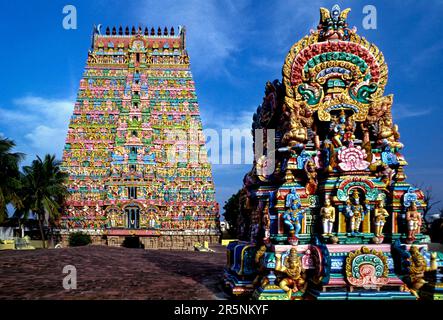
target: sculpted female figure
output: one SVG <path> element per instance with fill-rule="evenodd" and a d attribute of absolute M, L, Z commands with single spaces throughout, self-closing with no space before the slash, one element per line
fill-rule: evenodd
<path fill-rule="evenodd" d="M 375 228 L 375 233 L 377 237 L 382 237 L 383 235 L 382 233 L 384 225 L 386 221 L 386 219 L 389 215 L 388 211 L 384 208 L 384 205 L 382 201 L 378 201 L 374 212 Z"/>
<path fill-rule="evenodd" d="M 408 226 L 408 240 L 411 242 L 415 240 L 415 235 L 420 232 L 420 228 L 422 224 L 422 220 L 420 212 L 417 209 L 415 202 L 412 202 L 409 208 L 407 209 L 406 218 Z"/>
<path fill-rule="evenodd" d="M 325 199 L 324 207 L 322 207 L 320 213 L 322 220 L 323 232 L 323 236 L 328 236 L 332 235 L 333 223 L 334 225 L 335 217 L 335 209 L 331 204 L 331 200 L 328 198 Z"/>

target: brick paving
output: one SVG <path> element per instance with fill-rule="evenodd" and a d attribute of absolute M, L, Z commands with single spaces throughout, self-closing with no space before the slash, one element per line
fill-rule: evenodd
<path fill-rule="evenodd" d="M 86 247 L 22 251 L 0 251 L 0 299 L 79 299 L 83 300 L 100 299 L 163 299 L 167 300 L 182 299 L 226 299 L 221 283 L 222 271 L 226 260 L 226 254 L 223 247 L 217 247 L 215 253 L 184 251 L 148 250 L 101 246 L 88 246 Z M 77 290 L 65 290 L 62 285 L 63 278 L 67 275 L 61 272 L 66 265 L 74 265 L 77 270 Z"/>

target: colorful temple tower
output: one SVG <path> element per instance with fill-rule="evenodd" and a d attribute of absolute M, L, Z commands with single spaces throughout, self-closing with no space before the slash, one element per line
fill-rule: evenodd
<path fill-rule="evenodd" d="M 403 145 L 399 140 L 399 131 L 392 118 L 393 95 L 384 95 L 388 71 L 383 55 L 378 48 L 349 28 L 346 21 L 350 9 L 342 10 L 336 4 L 331 11 L 321 7 L 319 27 L 292 46 L 283 65 L 283 80 L 266 83 L 265 98 L 253 118 L 253 129 L 263 130 L 264 141 L 255 140 L 254 144 L 263 144 L 265 153 L 255 161 L 252 170 L 245 176 L 240 205 L 240 240 L 228 244 L 228 259 L 224 274 L 225 285 L 232 294 L 251 296 L 257 299 L 389 299 L 443 298 L 442 276 L 443 254 L 428 251 L 429 238 L 421 233 L 423 209 L 425 205 L 423 192 L 407 183 L 404 168 L 407 164 L 401 152 Z"/>
<path fill-rule="evenodd" d="M 128 237 L 138 237 L 145 248 L 191 249 L 196 242 L 219 242 L 219 208 L 216 201 L 210 163 L 208 162 L 195 88 L 185 44 L 185 29 L 180 27 L 177 34 L 174 29 L 122 28 L 108 28 L 103 35 L 98 28 L 94 28 L 92 44 L 69 126 L 63 157 L 63 169 L 70 174 L 68 186 L 70 193 L 61 220 L 61 234 L 64 241 L 71 231 L 83 231 L 93 235 L 95 242 L 119 245 Z"/>

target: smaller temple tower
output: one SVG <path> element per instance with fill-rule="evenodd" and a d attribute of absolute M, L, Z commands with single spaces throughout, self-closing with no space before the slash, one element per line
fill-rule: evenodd
<path fill-rule="evenodd" d="M 251 171 L 245 176 L 243 193 L 246 195 L 240 219 L 243 223 L 239 237 L 244 241 L 232 242 L 228 247 L 228 262 L 225 271 L 225 285 L 236 295 L 248 294 L 258 299 L 392 299 L 441 298 L 442 254 L 428 252 L 429 237 L 421 233 L 422 217 L 424 207 L 423 192 L 407 183 L 404 168 L 407 164 L 402 152 L 399 129 L 392 118 L 393 96 L 383 94 L 389 72 L 381 50 L 348 27 L 346 20 L 350 9 L 341 10 L 336 4 L 331 10 L 321 8 L 318 29 L 294 44 L 289 51 L 282 68 L 283 80 L 266 84 L 264 101 L 254 114 L 252 129 L 264 130 L 264 137 L 275 132 L 275 150 L 265 146 L 265 154 L 255 162 Z M 265 165 L 270 162 L 275 162 L 275 171 L 267 172 Z"/>

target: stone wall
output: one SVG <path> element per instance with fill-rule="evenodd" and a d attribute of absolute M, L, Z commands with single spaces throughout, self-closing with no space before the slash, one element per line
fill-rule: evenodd
<path fill-rule="evenodd" d="M 140 237 L 140 241 L 144 246 L 145 249 L 159 249 L 182 250 L 194 250 L 194 244 L 199 243 L 204 244 L 205 240 L 210 244 L 218 244 L 220 241 L 220 236 L 212 235 L 161 235 L 163 236 Z M 91 236 L 92 241 L 92 245 L 106 245 L 116 247 L 120 247 L 125 239 L 125 236 L 107 236 L 107 239 L 100 236 Z M 61 243 L 63 247 L 69 247 L 68 239 L 68 235 L 62 235 Z"/>
<path fill-rule="evenodd" d="M 162 249 L 185 250 L 194 250 L 194 246 L 197 242 L 202 244 L 207 240 L 209 244 L 214 244 L 219 243 L 220 236 L 198 235 L 176 235 L 172 236 L 164 235 L 166 236 L 154 237 L 144 237 L 139 239 L 144 245 L 146 249 Z"/>

